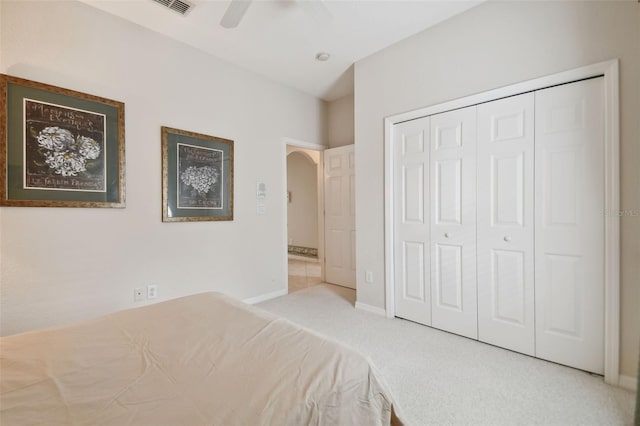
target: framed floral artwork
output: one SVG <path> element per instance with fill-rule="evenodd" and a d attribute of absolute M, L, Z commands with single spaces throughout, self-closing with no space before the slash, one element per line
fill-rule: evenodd
<path fill-rule="evenodd" d="M 162 141 L 163 211 L 162 219 L 166 222 L 204 221 L 233 221 L 233 141 L 217 137 L 166 127 L 161 127 Z"/>
<path fill-rule="evenodd" d="M 120 102 L 11 76 L 0 74 L 0 205 L 9 206 L 44 207 L 125 207 L 125 187 L 124 104 Z"/>

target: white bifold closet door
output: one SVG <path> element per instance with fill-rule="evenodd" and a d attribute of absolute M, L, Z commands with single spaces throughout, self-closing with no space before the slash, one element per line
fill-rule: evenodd
<path fill-rule="evenodd" d="M 478 168 L 477 189 L 478 323 L 479 340 L 530 355 L 535 355 L 534 287 L 534 93 L 529 93 L 478 105 Z"/>
<path fill-rule="evenodd" d="M 396 316 L 431 326 L 431 295 L 429 270 L 430 266 L 429 225 L 429 152 L 430 148 L 429 137 L 429 116 L 395 125 L 393 129 L 394 183 L 393 209 L 394 213 L 394 246 L 395 284 L 394 289 Z"/>
<path fill-rule="evenodd" d="M 600 374 L 604 371 L 604 121 L 603 78 L 594 78 L 557 86 L 397 124 L 393 129 L 393 183 L 395 299 L 397 316 L 530 355 Z"/>
<path fill-rule="evenodd" d="M 432 291 L 431 310 L 431 326 L 472 338 L 477 338 L 476 233 L 476 106 L 431 116 L 430 131 L 430 186 L 431 286 Z"/>
<path fill-rule="evenodd" d="M 597 78 L 537 91 L 535 95 L 535 158 L 535 207 L 536 356 L 545 359 L 601 374 L 604 368 L 604 145 L 603 78 Z"/>

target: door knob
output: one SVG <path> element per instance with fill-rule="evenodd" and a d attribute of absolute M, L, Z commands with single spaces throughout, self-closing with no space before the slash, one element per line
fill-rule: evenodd
<path fill-rule="evenodd" d="M 505 242 L 507 242 L 511 241 L 511 237 L 509 236 L 505 236 L 504 239 Z"/>

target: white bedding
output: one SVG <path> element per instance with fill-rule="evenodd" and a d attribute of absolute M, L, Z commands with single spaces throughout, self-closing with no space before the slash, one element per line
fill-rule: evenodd
<path fill-rule="evenodd" d="M 65 326 L 0 338 L 0 425 L 34 424 L 123 425 L 377 425 L 402 424 L 388 389 L 370 362 L 357 352 L 301 328 L 286 320 L 216 293 L 204 293 L 125 311 Z"/>

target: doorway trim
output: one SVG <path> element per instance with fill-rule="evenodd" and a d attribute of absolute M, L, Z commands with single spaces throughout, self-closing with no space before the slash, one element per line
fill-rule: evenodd
<path fill-rule="evenodd" d="M 324 227 L 324 181 L 323 177 L 324 171 L 324 150 L 328 149 L 327 146 L 286 137 L 282 137 L 282 151 L 281 155 L 282 163 L 281 167 L 284 185 L 284 191 L 282 195 L 283 211 L 283 222 L 284 235 L 282 239 L 284 272 L 288 270 L 288 220 L 287 173 L 287 146 L 293 146 L 300 148 L 317 151 L 319 152 L 319 161 L 317 167 L 317 184 L 318 210 L 317 214 L 318 246 L 318 258 L 321 268 L 321 280 L 324 281 L 325 277 L 325 266 L 324 262 L 325 252 Z"/>
<path fill-rule="evenodd" d="M 384 118 L 385 234 L 385 306 L 386 316 L 392 319 L 395 315 L 394 284 L 394 262 L 393 199 L 394 195 L 392 133 L 393 125 L 403 122 L 423 117 L 558 85 L 598 76 L 604 76 L 604 137 L 605 195 L 604 230 L 605 234 L 604 311 L 604 379 L 607 384 L 620 385 L 619 361 L 620 349 L 620 218 L 618 214 L 620 210 L 619 107 L 619 60 L 614 59 L 534 79 L 403 113 Z"/>

